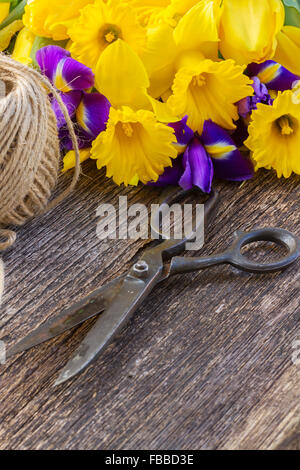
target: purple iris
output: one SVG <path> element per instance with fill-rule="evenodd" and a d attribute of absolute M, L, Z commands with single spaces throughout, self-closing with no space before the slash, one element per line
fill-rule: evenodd
<path fill-rule="evenodd" d="M 257 109 L 257 103 L 261 103 L 269 105 L 272 105 L 273 102 L 267 88 L 264 84 L 260 82 L 259 78 L 256 76 L 250 77 L 253 81 L 254 96 L 249 96 L 239 101 L 238 105 L 238 109 L 239 115 L 245 118 L 254 110 Z"/>
<path fill-rule="evenodd" d="M 155 186 L 180 185 L 183 189 L 188 190 L 196 186 L 206 193 L 210 193 L 214 175 L 219 178 L 234 181 L 242 181 L 252 178 L 254 174 L 253 166 L 250 160 L 239 151 L 234 141 L 225 130 L 211 121 L 205 121 L 202 135 L 194 134 L 192 130 L 187 126 L 187 116 L 182 121 L 169 125 L 174 128 L 178 144 L 186 146 L 185 152 L 174 161 L 172 167 L 167 167 L 156 183 L 150 183 Z"/>
<path fill-rule="evenodd" d="M 295 83 L 300 80 L 300 77 L 292 73 L 287 69 L 280 64 L 272 60 L 268 60 L 260 64 L 254 63 L 251 64 L 247 67 L 246 74 L 252 77 L 256 76 L 269 90 L 282 91 L 292 89 Z"/>
<path fill-rule="evenodd" d="M 85 91 L 94 86 L 94 75 L 91 69 L 81 63 L 70 57 L 70 53 L 66 50 L 58 46 L 49 45 L 42 48 L 36 53 L 36 58 L 41 70 L 58 90 L 63 101 L 73 122 L 80 148 L 85 148 L 90 146 L 92 141 L 96 138 L 99 133 L 105 130 L 110 108 L 110 103 L 104 96 L 98 93 L 88 93 Z M 72 149 L 72 142 L 66 125 L 66 121 L 57 100 L 51 95 L 51 104 L 56 116 L 60 139 L 62 148 L 68 150 Z"/>

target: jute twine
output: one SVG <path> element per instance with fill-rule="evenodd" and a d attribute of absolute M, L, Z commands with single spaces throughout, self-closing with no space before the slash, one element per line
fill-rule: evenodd
<path fill-rule="evenodd" d="M 67 197 L 75 186 L 80 174 L 80 161 L 77 141 L 72 122 L 60 95 L 47 79 L 38 72 L 13 60 L 4 54 L 0 54 L 0 252 L 13 245 L 16 239 L 16 233 L 6 226 L 19 226 L 36 216 L 50 210 Z M 72 139 L 76 157 L 76 165 L 73 178 L 70 186 L 49 203 L 49 199 L 58 179 L 60 155 L 56 118 L 52 110 L 48 96 L 49 92 L 57 99 L 65 118 Z M 0 305 L 4 287 L 4 273 L 3 264 L 0 259 Z"/>

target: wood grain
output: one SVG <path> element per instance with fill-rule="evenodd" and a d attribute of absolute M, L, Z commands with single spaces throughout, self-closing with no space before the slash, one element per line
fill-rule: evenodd
<path fill-rule="evenodd" d="M 194 274 L 175 277 L 156 288 L 127 327 L 105 353 L 82 374 L 71 381 L 55 389 L 52 385 L 58 373 L 88 330 L 93 320 L 60 337 L 12 359 L 0 367 L 0 449 L 173 449 L 300 449 L 300 367 L 292 363 L 293 341 L 300 340 L 299 317 L 299 263 L 280 274 L 258 276 L 242 273 L 230 267 L 214 268 Z M 96 171 L 92 162 L 84 165 L 84 174 L 75 193 L 56 210 L 18 230 L 18 243 L 3 256 L 6 266 L 6 292 L 0 315 L 0 338 L 8 343 L 14 342 L 68 305 L 127 269 L 146 241 L 100 241 L 96 236 L 96 208 L 102 202 L 117 203 L 119 195 L 128 195 L 130 203 L 141 202 L 149 205 L 157 201 L 159 190 L 151 188 L 118 188 Z M 221 200 L 217 217 L 207 231 L 204 251 L 209 254 L 224 249 L 231 239 L 234 229 L 267 226 L 280 226 L 299 234 L 299 177 L 278 181 L 272 172 L 262 171 L 255 179 L 243 185 L 217 182 Z"/>

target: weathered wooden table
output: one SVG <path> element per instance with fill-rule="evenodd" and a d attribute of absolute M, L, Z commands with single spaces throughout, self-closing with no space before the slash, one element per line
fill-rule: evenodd
<path fill-rule="evenodd" d="M 80 376 L 57 388 L 51 387 L 57 375 L 94 320 L 60 337 L 12 359 L 0 367 L 0 449 L 161 449 L 295 449 L 300 447 L 300 366 L 292 361 L 295 343 L 300 340 L 299 315 L 299 263 L 281 274 L 258 276 L 242 273 L 230 267 L 215 268 L 190 275 L 175 277 L 158 287 L 139 310 L 129 325 L 105 353 Z M 159 190 L 151 188 L 122 189 L 115 186 L 96 170 L 92 162 L 84 166 L 82 179 L 74 195 L 56 210 L 18 230 L 17 244 L 4 255 L 6 266 L 6 292 L 0 315 L 0 337 L 8 343 L 20 338 L 32 329 L 60 311 L 67 304 L 78 300 L 87 293 L 128 268 L 134 255 L 142 248 L 144 241 L 100 241 L 96 236 L 96 207 L 103 202 L 117 203 L 119 195 L 129 195 L 129 202 L 156 203 Z M 226 247 L 236 227 L 248 229 L 265 225 L 280 226 L 300 234 L 299 219 L 299 178 L 278 181 L 272 173 L 262 171 L 254 180 L 242 186 L 234 183 L 217 183 L 222 198 L 217 218 L 207 232 L 205 250 L 208 254 Z"/>

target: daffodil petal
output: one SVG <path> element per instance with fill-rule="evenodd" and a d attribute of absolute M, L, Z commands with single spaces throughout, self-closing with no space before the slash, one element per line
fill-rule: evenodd
<path fill-rule="evenodd" d="M 155 28 L 149 28 L 147 34 L 147 42 L 145 50 L 141 58 L 144 64 L 150 79 L 150 86 L 148 91 L 151 96 L 155 98 L 159 98 L 171 87 L 175 72 L 175 63 L 178 52 L 173 36 L 173 30 L 169 25 L 161 24 Z"/>
<path fill-rule="evenodd" d="M 17 37 L 12 55 L 13 59 L 26 65 L 32 64 L 32 60 L 30 55 L 35 38 L 35 36 L 29 29 L 25 27 L 19 33 Z"/>
<path fill-rule="evenodd" d="M 0 3 L 0 23 L 8 16 L 10 8 L 10 2 L 6 2 L 4 3 Z"/>
<path fill-rule="evenodd" d="M 134 8 L 137 13 L 140 23 L 144 26 L 149 26 L 154 24 L 161 19 L 161 15 L 165 9 L 169 4 L 171 0 L 127 0 L 127 3 Z"/>
<path fill-rule="evenodd" d="M 23 28 L 23 24 L 22 20 L 15 20 L 1 30 L 0 31 L 0 51 L 4 51 L 9 45 L 12 38 L 15 34 Z"/>
<path fill-rule="evenodd" d="M 37 36 L 50 38 L 57 41 L 67 39 L 68 37 L 67 30 L 71 22 L 75 20 L 79 15 L 80 10 L 92 0 L 61 0 L 57 1 L 49 0 L 31 0 L 26 3 L 23 19 L 24 25 Z"/>
<path fill-rule="evenodd" d="M 117 40 L 104 50 L 96 66 L 95 83 L 97 90 L 105 96 L 113 106 L 117 108 L 124 105 L 130 106 L 136 109 L 145 107 L 149 107 L 149 102 L 146 91 L 150 84 L 146 70 L 141 60 L 126 42 L 122 40 Z"/>
<path fill-rule="evenodd" d="M 171 64 L 175 59 L 177 54 L 176 45 L 173 34 L 173 29 L 169 25 L 165 24 L 161 24 L 155 28 L 149 28 L 147 32 L 147 41 L 145 49 L 141 57 L 144 64 L 149 75 L 150 76 L 155 72 L 163 68 L 168 64 Z"/>
<path fill-rule="evenodd" d="M 154 113 L 159 121 L 165 123 L 175 122 L 178 121 L 178 116 L 175 115 L 171 110 L 167 104 L 157 100 L 148 95 L 148 98 L 152 107 Z"/>
<path fill-rule="evenodd" d="M 218 31 L 218 15 L 217 13 L 220 9 L 213 0 L 202 0 L 186 13 L 179 22 L 174 31 L 174 38 L 176 45 L 180 48 L 192 50 L 191 49 L 199 50 L 208 43 L 215 43 L 215 53 L 213 58 L 217 58 L 217 54 L 219 38 Z"/>
<path fill-rule="evenodd" d="M 70 150 L 65 156 L 63 160 L 63 167 L 62 171 L 63 173 L 75 167 L 76 161 L 75 151 L 74 150 Z M 80 152 L 80 161 L 81 163 L 89 159 L 91 154 L 91 148 L 86 148 L 88 149 L 81 149 Z"/>
<path fill-rule="evenodd" d="M 299 59 L 300 49 L 300 28 L 292 26 L 284 26 L 277 36 L 277 48 L 275 53 L 274 60 L 280 64 L 291 72 L 297 75 L 300 75 L 300 63 Z"/>

